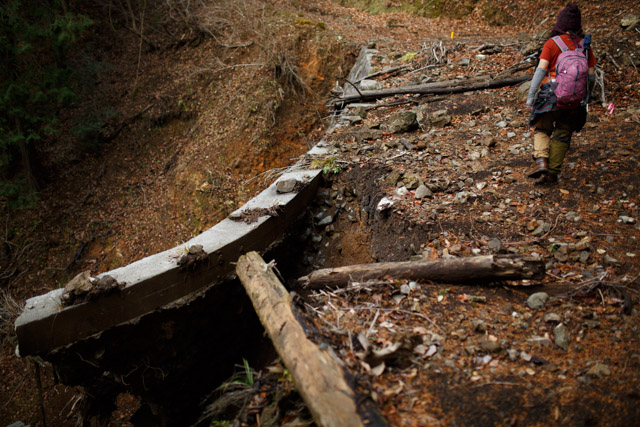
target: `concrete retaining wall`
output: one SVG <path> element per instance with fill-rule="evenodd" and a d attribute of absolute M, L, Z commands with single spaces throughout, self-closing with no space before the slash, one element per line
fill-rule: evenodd
<path fill-rule="evenodd" d="M 63 288 L 29 299 L 23 312 L 16 321 L 15 327 L 19 343 L 17 353 L 22 356 L 47 353 L 53 350 L 99 333 L 113 327 L 133 320 L 234 275 L 233 262 L 242 254 L 249 251 L 263 252 L 280 240 L 288 225 L 302 214 L 315 193 L 321 178 L 321 170 L 307 169 L 298 164 L 293 166 L 274 183 L 227 218 L 185 244 L 100 275 L 110 275 L 125 286 L 122 292 L 101 297 L 93 301 L 65 307 L 61 303 Z M 178 265 L 178 260 L 185 252 L 185 248 L 200 244 L 208 255 L 208 262 L 193 271 L 184 271 Z M 371 58 L 378 51 L 364 47 L 349 75 L 349 81 L 356 82 L 370 74 Z M 230 218 L 242 218 L 242 212 L 278 206 L 278 216 L 262 216 L 254 223 L 249 224 Z M 295 178 L 299 183 L 297 192 L 280 194 L 276 190 L 278 182 Z M 322 156 L 328 154 L 323 142 L 320 142 L 307 153 L 307 157 Z M 345 94 L 355 90 L 346 82 L 344 88 Z M 335 121 L 331 126 L 340 125 Z"/>
<path fill-rule="evenodd" d="M 17 353 L 21 356 L 46 353 L 137 318 L 234 275 L 234 261 L 242 254 L 249 251 L 263 252 L 280 240 L 288 225 L 302 214 L 315 194 L 321 178 L 321 170 L 305 169 L 298 165 L 291 168 L 274 183 L 227 218 L 183 245 L 148 257 L 123 267 L 101 274 L 111 276 L 126 286 L 121 292 L 105 296 L 93 301 L 63 308 L 60 298 L 65 290 L 60 289 L 29 299 L 24 310 L 15 323 L 19 343 Z M 185 248 L 200 244 L 208 255 L 208 262 L 201 265 L 194 271 L 185 271 L 178 266 L 178 260 L 185 252 Z M 251 224 L 229 218 L 241 218 L 244 211 L 268 208 L 277 207 L 277 216 L 263 216 Z M 299 191 L 281 194 L 276 191 L 278 181 L 297 179 Z M 321 142 L 308 152 L 308 156 L 323 155 L 326 151 Z"/>

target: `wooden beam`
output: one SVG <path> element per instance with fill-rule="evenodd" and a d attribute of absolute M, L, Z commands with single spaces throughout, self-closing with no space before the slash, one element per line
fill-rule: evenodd
<path fill-rule="evenodd" d="M 236 267 L 236 271 L 263 325 L 285 365 L 292 375 L 293 381 L 318 425 L 325 427 L 368 426 L 381 423 L 362 418 L 358 413 L 355 394 L 345 380 L 343 370 L 327 351 L 323 350 L 307 339 L 303 329 L 295 317 L 291 306 L 290 295 L 275 275 L 271 266 L 265 263 L 258 253 L 251 252 L 240 257 Z"/>

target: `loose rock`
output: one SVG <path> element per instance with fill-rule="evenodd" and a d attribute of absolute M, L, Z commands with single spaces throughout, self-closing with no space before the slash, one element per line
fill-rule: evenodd
<path fill-rule="evenodd" d="M 549 297 L 547 293 L 543 292 L 539 292 L 532 294 L 527 300 L 527 304 L 531 309 L 536 310 L 537 310 L 543 307 Z"/>
<path fill-rule="evenodd" d="M 570 341 L 569 334 L 567 327 L 561 323 L 554 328 L 554 340 L 556 345 L 566 351 L 568 350 Z"/>

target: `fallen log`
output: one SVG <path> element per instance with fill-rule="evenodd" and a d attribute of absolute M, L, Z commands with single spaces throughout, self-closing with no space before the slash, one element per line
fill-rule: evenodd
<path fill-rule="evenodd" d="M 427 94 L 453 94 L 479 90 L 499 88 L 503 87 L 516 85 L 530 79 L 530 76 L 524 77 L 511 78 L 502 80 L 492 80 L 476 84 L 468 85 L 459 85 L 447 87 L 442 87 L 441 83 L 439 87 L 423 85 L 411 86 L 405 86 L 397 88 L 391 88 L 372 91 L 363 91 L 359 94 L 349 95 L 334 99 L 330 102 L 335 106 L 357 102 L 365 102 L 380 99 L 397 95 L 418 94 L 424 95 Z"/>
<path fill-rule="evenodd" d="M 488 255 L 473 257 L 397 262 L 388 262 L 369 264 L 364 264 L 317 270 L 298 279 L 298 284 L 305 288 L 312 289 L 344 287 L 351 282 L 361 282 L 378 279 L 389 276 L 395 279 L 423 279 L 436 282 L 455 283 L 459 282 L 499 280 L 519 280 L 526 279 L 541 280 L 545 274 L 545 266 L 544 261 L 536 258 L 504 255 Z"/>
<path fill-rule="evenodd" d="M 250 299 L 261 322 L 272 341 L 277 352 L 290 372 L 297 388 L 318 425 L 328 427 L 386 425 L 378 414 L 359 415 L 355 392 L 348 386 L 341 368 L 326 350 L 322 350 L 312 342 L 306 338 L 304 331 L 292 312 L 289 294 L 273 272 L 273 268 L 269 265 L 254 251 L 240 257 L 236 267 L 236 271 Z"/>

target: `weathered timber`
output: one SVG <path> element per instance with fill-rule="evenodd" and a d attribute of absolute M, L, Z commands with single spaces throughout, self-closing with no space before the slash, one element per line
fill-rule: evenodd
<path fill-rule="evenodd" d="M 488 89 L 492 89 L 516 85 L 530 79 L 530 77 L 521 77 L 498 80 L 492 80 L 475 84 L 467 85 L 455 85 L 443 86 L 440 84 L 436 85 L 432 84 L 412 86 L 406 86 L 395 88 L 384 89 L 373 91 L 361 91 L 361 94 L 352 94 L 337 98 L 331 101 L 333 105 L 347 104 L 355 102 L 365 102 L 380 99 L 397 95 L 418 94 L 422 95 L 429 94 L 451 94 Z"/>
<path fill-rule="evenodd" d="M 504 255 L 488 255 L 473 257 L 397 262 L 388 262 L 347 266 L 317 270 L 298 279 L 298 283 L 304 288 L 315 289 L 330 287 L 343 287 L 352 282 L 360 282 L 389 276 L 395 279 L 424 279 L 436 282 L 456 283 L 483 280 L 519 280 L 526 279 L 541 280 L 545 274 L 545 266 L 543 261 L 535 258 Z"/>
<path fill-rule="evenodd" d="M 295 317 L 291 307 L 290 296 L 269 265 L 254 251 L 240 257 L 236 267 L 237 274 L 251 300 L 257 314 L 284 363 L 291 373 L 295 384 L 318 425 L 339 427 L 348 426 L 381 425 L 380 421 L 365 418 L 358 414 L 356 395 L 346 382 L 342 369 L 326 350 L 322 350 L 306 338 L 303 328 Z"/>

